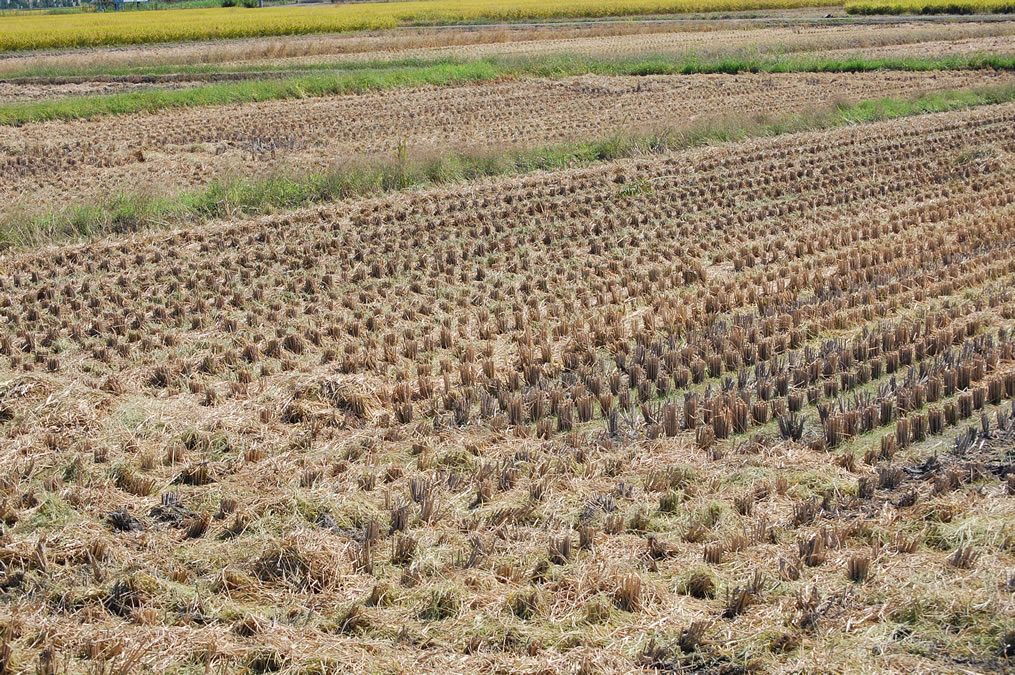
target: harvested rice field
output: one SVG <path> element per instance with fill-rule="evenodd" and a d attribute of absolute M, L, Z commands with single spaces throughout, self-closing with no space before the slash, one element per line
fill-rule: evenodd
<path fill-rule="evenodd" d="M 429 47 L 375 50 L 369 49 L 336 56 L 290 57 L 283 62 L 312 64 L 332 62 L 364 61 L 373 59 L 482 58 L 498 56 L 524 57 L 543 56 L 565 53 L 597 57 L 635 57 L 646 54 L 694 55 L 707 56 L 714 54 L 756 53 L 818 55 L 841 52 L 854 56 L 870 57 L 917 56 L 931 54 L 943 56 L 1011 51 L 1014 26 L 1008 23 L 956 24 L 921 27 L 884 25 L 876 26 L 801 26 L 745 30 L 715 29 L 711 30 L 654 32 L 630 35 L 518 40 L 454 47 Z"/>
<path fill-rule="evenodd" d="M 394 157 L 399 151 L 425 159 L 450 150 L 476 152 L 565 143 L 612 134 L 676 128 L 742 116 L 787 115 L 845 100 L 858 101 L 887 96 L 908 96 L 960 88 L 1015 85 L 1015 77 L 1009 73 L 970 71 L 931 72 L 811 73 L 622 77 L 585 76 L 560 80 L 530 79 L 459 86 L 400 90 L 395 97 L 388 92 L 225 106 L 110 118 L 103 121 L 48 122 L 20 127 L 0 127 L 0 213 L 44 208 L 48 205 L 106 195 L 126 185 L 162 194 L 203 187 L 213 180 L 287 169 L 324 170 L 337 165 Z"/>
<path fill-rule="evenodd" d="M 0 594 L 0 672 L 563 673 L 1009 672 L 1015 648 L 1015 88 L 1009 68 L 969 67 L 908 71 L 516 76 L 477 82 L 93 115 L 86 119 L 0 126 Z M 968 22 L 893 26 L 895 42 L 828 39 L 825 51 L 924 45 L 931 59 L 964 40 L 988 40 L 994 57 L 1012 46 L 1008 23 Z M 80 105 L 109 71 L 32 98 L 35 105 Z M 716 24 L 712 28 L 771 46 L 787 29 Z M 467 60 L 467 38 L 450 30 L 447 46 Z M 637 53 L 639 35 L 588 37 L 618 41 Z M 169 91 L 158 81 L 118 83 Z M 383 34 L 328 39 L 397 40 Z"/>
<path fill-rule="evenodd" d="M 839 50 L 855 55 L 904 56 L 949 55 L 1011 52 L 1015 26 L 1010 22 L 967 21 L 955 23 L 805 24 L 787 26 L 776 17 L 769 24 L 746 21 L 653 22 L 629 24 L 619 23 L 584 26 L 492 28 L 449 30 L 418 29 L 368 34 L 276 38 L 95 49 L 24 55 L 15 53 L 0 57 L 0 77 L 12 77 L 26 73 L 94 71 L 98 69 L 123 69 L 219 65 L 224 71 L 236 66 L 265 67 L 292 67 L 351 62 L 386 62 L 413 59 L 516 57 L 571 55 L 598 57 L 634 57 L 663 54 L 678 56 L 695 55 L 822 53 Z"/>

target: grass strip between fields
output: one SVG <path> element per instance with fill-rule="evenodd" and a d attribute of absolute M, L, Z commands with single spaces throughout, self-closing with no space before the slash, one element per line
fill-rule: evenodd
<path fill-rule="evenodd" d="M 220 74 L 230 77 L 271 75 L 297 77 L 318 74 L 351 74 L 366 75 L 394 71 L 412 71 L 454 66 L 463 67 L 492 66 L 501 73 L 511 75 L 544 75 L 593 74 L 614 75 L 758 72 L 860 72 L 876 70 L 895 70 L 918 71 L 990 68 L 1010 69 L 1015 61 L 1011 54 L 980 53 L 948 56 L 866 58 L 861 55 L 832 58 L 800 52 L 767 51 L 746 53 L 744 49 L 730 49 L 704 54 L 689 51 L 680 54 L 647 52 L 637 56 L 619 58 L 563 53 L 527 56 L 497 55 L 466 59 L 447 56 L 386 59 L 380 58 L 357 61 L 322 61 L 314 63 L 263 63 L 221 65 L 217 63 L 79 67 L 50 65 L 32 66 L 4 74 L 0 80 L 14 82 L 28 78 L 35 83 L 60 82 L 62 78 L 96 79 L 138 76 L 172 77 L 184 80 L 190 75 L 211 79 Z"/>
<path fill-rule="evenodd" d="M 697 126 L 647 134 L 617 135 L 594 140 L 531 149 L 473 154 L 453 152 L 433 159 L 415 160 L 411 158 L 309 174 L 283 174 L 214 182 L 200 190 L 168 197 L 121 193 L 101 203 L 70 207 L 43 215 L 15 216 L 0 225 L 0 248 L 20 248 L 199 223 L 222 218 L 262 215 L 345 199 L 372 196 L 405 189 L 449 184 L 491 177 L 582 167 L 605 161 L 662 153 L 727 142 L 806 131 L 827 130 L 841 126 L 1015 101 L 1015 86 L 977 90 L 941 92 L 912 99 L 880 99 L 840 105 L 824 110 L 765 119 L 739 119 L 705 123 Z M 652 189 L 638 184 L 626 189 Z"/>
<path fill-rule="evenodd" d="M 828 59 L 776 57 L 770 58 L 695 58 L 649 57 L 632 60 L 616 60 L 581 57 L 554 57 L 513 60 L 484 59 L 460 62 L 446 61 L 421 65 L 314 74 L 288 78 L 232 81 L 185 89 L 155 89 L 107 95 L 73 97 L 46 101 L 0 104 L 0 125 L 14 125 L 55 120 L 89 119 L 104 115 L 127 115 L 175 108 L 246 103 L 357 93 L 410 87 L 455 85 L 521 77 L 559 78 L 582 75 L 642 76 L 653 75 L 757 73 L 868 72 L 881 70 L 914 71 L 990 69 L 1015 71 L 1015 56 L 977 55 L 926 59 Z"/>

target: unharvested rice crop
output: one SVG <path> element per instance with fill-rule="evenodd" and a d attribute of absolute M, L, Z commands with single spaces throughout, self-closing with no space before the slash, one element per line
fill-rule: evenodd
<path fill-rule="evenodd" d="M 116 670 L 389 671 L 850 671 L 861 662 L 880 672 L 1000 671 L 1014 650 L 1015 524 L 1015 104 L 755 141 L 573 170 L 414 192 L 175 232 L 8 254 L 0 258 L 0 497 L 3 661 L 21 669 Z"/>
<path fill-rule="evenodd" d="M 814 0 L 611 0 L 600 2 L 585 0 L 514 0 L 507 2 L 484 0 L 418 0 L 407 2 L 356 3 L 331 7 L 281 7 L 253 10 L 242 8 L 199 9 L 159 12 L 90 13 L 57 15 L 18 15 L 2 17 L 3 29 L 0 33 L 0 51 L 138 44 L 352 31 L 388 28 L 404 25 L 599 17 L 715 11 L 791 8 L 814 6 Z"/>
<path fill-rule="evenodd" d="M 865 15 L 890 14 L 950 14 L 954 15 L 973 14 L 1006 14 L 1015 13 L 1015 3 L 1010 0 L 852 0 L 845 3 L 847 13 Z"/>

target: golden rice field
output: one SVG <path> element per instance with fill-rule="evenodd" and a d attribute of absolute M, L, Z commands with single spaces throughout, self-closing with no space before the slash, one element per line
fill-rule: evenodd
<path fill-rule="evenodd" d="M 1015 13 L 1015 3 L 1011 0 L 858 0 L 844 3 L 847 13 L 864 15 L 885 14 L 1006 14 Z"/>
<path fill-rule="evenodd" d="M 601 3 L 588 0 L 521 0 L 509 3 L 496 0 L 471 0 L 463 3 L 449 0 L 420 0 L 404 2 L 359 3 L 324 7 L 277 7 L 254 10 L 239 7 L 160 12 L 89 13 L 55 15 L 23 14 L 4 16 L 0 40 L 0 52 L 62 48 L 73 48 L 273 36 L 285 36 L 386 29 L 399 26 L 614 17 L 684 13 L 792 9 L 837 5 L 841 2 L 814 0 L 609 0 Z M 848 14 L 975 14 L 1008 13 L 1015 11 L 1015 2 L 1008 0 L 855 0 L 844 3 Z"/>
<path fill-rule="evenodd" d="M 92 13 L 59 15 L 22 15 L 5 17 L 0 35 L 0 52 L 7 51 L 237 38 L 273 35 L 294 35 L 390 28 L 403 25 L 575 18 L 812 7 L 821 4 L 813 0 L 610 0 L 603 2 L 588 0 L 519 0 L 511 3 L 483 0 L 460 2 L 449 0 L 421 0 L 413 2 L 366 3 L 328 7 L 279 7 L 254 10 L 236 7 L 163 12 Z"/>

